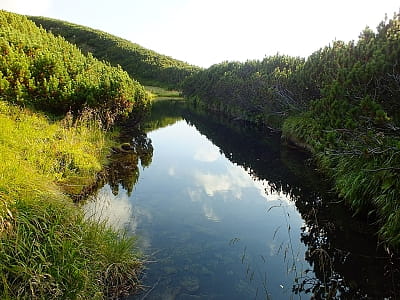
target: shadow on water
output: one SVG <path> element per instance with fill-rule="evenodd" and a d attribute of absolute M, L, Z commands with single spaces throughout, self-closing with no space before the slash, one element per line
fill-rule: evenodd
<path fill-rule="evenodd" d="M 171 125 L 183 119 L 211 141 L 231 162 L 244 168 L 254 179 L 268 181 L 267 193 L 278 192 L 289 196 L 304 220 L 304 225 L 301 229 L 301 241 L 306 247 L 305 258 L 311 269 L 296 270 L 295 264 L 296 258 L 289 239 L 286 245 L 281 245 L 278 251 L 285 252 L 283 264 L 287 265 L 288 272 L 295 272 L 295 279 L 292 285 L 292 298 L 297 295 L 302 298 L 325 299 L 397 299 L 400 295 L 400 286 L 399 261 L 397 257 L 390 257 L 378 246 L 378 242 L 374 235 L 375 229 L 367 220 L 357 216 L 352 216 L 343 204 L 332 191 L 330 182 L 315 170 L 308 154 L 282 146 L 279 135 L 253 126 L 243 122 L 231 120 L 187 107 L 185 101 L 161 101 L 154 104 L 151 115 L 141 131 L 127 127 L 120 142 L 132 144 L 132 149 L 127 152 L 118 152 L 113 155 L 107 182 L 115 196 L 121 187 L 130 194 L 139 177 L 139 162 L 144 168 L 152 163 L 153 147 L 145 133 Z M 244 268 L 247 281 L 255 280 L 256 264 L 248 259 L 246 244 L 239 259 Z M 260 274 L 258 278 L 264 291 L 255 290 L 255 297 L 265 295 L 261 299 L 269 298 L 268 288 L 263 282 L 264 275 Z M 197 279 L 185 278 L 187 290 L 199 288 Z M 266 214 L 273 210 L 283 209 L 289 218 L 284 205 L 271 205 Z M 143 295 L 139 295 L 138 299 L 145 299 L 152 291 L 151 286 Z M 233 238 L 230 242 L 231 247 L 238 246 L 241 240 Z M 274 230 L 292 230 L 288 221 L 287 228 Z M 177 271 L 171 268 L 170 273 L 172 277 Z M 199 252 L 198 257 L 207 254 Z M 189 299 L 201 299 L 194 297 Z"/>

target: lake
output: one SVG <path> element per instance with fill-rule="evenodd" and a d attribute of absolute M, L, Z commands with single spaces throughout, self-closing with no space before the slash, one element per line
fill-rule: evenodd
<path fill-rule="evenodd" d="M 377 250 L 377 241 L 373 235 L 374 229 L 365 218 L 352 216 L 332 190 L 331 183 L 317 172 L 308 154 L 282 145 L 278 134 L 238 121 L 187 108 L 184 101 L 161 101 L 155 103 L 152 114 L 140 132 L 127 130 L 121 140 L 136 145 L 133 153 L 119 153 L 114 155 L 106 183 L 84 206 L 88 216 L 105 217 L 112 226 L 124 229 L 138 237 L 138 246 L 148 259 L 147 269 L 142 282 L 147 288 L 139 295 L 127 299 L 309 299 L 313 297 L 317 299 L 381 299 L 395 295 L 398 289 L 398 282 L 393 281 L 393 272 L 388 272 L 393 263 L 382 250 Z"/>

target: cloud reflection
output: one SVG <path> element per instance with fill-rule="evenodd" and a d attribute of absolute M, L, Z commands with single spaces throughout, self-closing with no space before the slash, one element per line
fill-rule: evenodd
<path fill-rule="evenodd" d="M 175 168 L 174 167 L 170 167 L 168 170 L 168 175 L 171 176 L 175 176 L 176 174 Z"/>
<path fill-rule="evenodd" d="M 194 176 L 197 183 L 197 184 L 203 188 L 208 196 L 213 196 L 218 192 L 225 192 L 231 190 L 233 181 L 228 176 L 228 175 L 223 174 L 218 175 L 216 174 L 204 173 L 197 171 Z"/>
<path fill-rule="evenodd" d="M 133 233 L 136 231 L 137 225 L 136 219 L 133 217 L 132 210 L 132 204 L 129 200 L 127 193 L 120 193 L 116 196 L 113 195 L 110 185 L 106 185 L 94 196 L 90 199 L 87 202 L 83 207 L 83 209 L 87 218 L 102 221 L 106 221 L 108 225 L 118 230 L 121 229 L 127 229 Z"/>
<path fill-rule="evenodd" d="M 205 217 L 211 221 L 218 222 L 220 221 L 220 217 L 218 217 L 213 208 L 207 204 L 205 203 L 202 208 L 203 208 L 204 215 L 207 216 Z"/>
<path fill-rule="evenodd" d="M 221 155 L 218 148 L 214 146 L 212 147 L 207 146 L 207 147 L 197 149 L 194 155 L 194 159 L 203 162 L 213 162 L 217 160 Z"/>
<path fill-rule="evenodd" d="M 199 187 L 202 187 L 208 196 L 215 196 L 215 194 L 220 193 L 229 192 L 232 197 L 239 200 L 243 199 L 244 189 L 254 189 L 258 190 L 260 196 L 269 201 L 277 200 L 278 196 L 279 195 L 269 194 L 265 191 L 269 183 L 266 181 L 256 180 L 249 175 L 243 168 L 234 165 L 228 166 L 226 172 L 221 174 L 213 174 L 209 172 L 205 173 L 206 172 L 197 171 L 194 173 L 195 181 Z"/>
<path fill-rule="evenodd" d="M 220 207 L 216 201 L 230 202 L 234 200 L 245 201 L 255 201 L 254 194 L 259 195 L 259 201 L 270 202 L 284 202 L 287 204 L 291 203 L 290 198 L 283 193 L 273 192 L 268 192 L 268 181 L 264 180 L 258 180 L 252 177 L 244 168 L 234 165 L 229 165 L 224 173 L 217 174 L 209 172 L 205 172 L 198 170 L 194 172 L 194 178 L 197 188 L 191 188 L 187 191 L 191 201 L 201 203 L 204 216 L 209 220 L 217 222 L 221 221 L 217 207 Z"/>

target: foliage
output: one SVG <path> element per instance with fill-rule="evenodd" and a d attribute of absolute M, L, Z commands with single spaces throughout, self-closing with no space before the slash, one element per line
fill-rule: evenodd
<path fill-rule="evenodd" d="M 86 107 L 95 108 L 99 113 L 102 121 L 107 125 L 113 122 L 118 115 L 124 115 L 133 110 L 139 111 L 145 110 L 148 102 L 147 95 L 143 87 L 133 80 L 119 67 L 111 67 L 108 63 L 100 62 L 91 55 L 84 56 L 78 48 L 72 45 L 60 37 L 56 37 L 40 28 L 23 16 L 0 10 L 0 97 L 6 100 L 21 105 L 28 105 L 43 110 L 58 114 L 64 114 L 70 110 L 74 112 L 82 111 Z"/>
<path fill-rule="evenodd" d="M 160 86 L 172 88 L 177 88 L 182 80 L 186 77 L 197 71 L 199 68 L 164 55 L 159 54 L 151 50 L 144 48 L 139 45 L 126 40 L 101 31 L 78 25 L 57 20 L 41 17 L 28 17 L 34 22 L 56 35 L 61 35 L 67 40 L 76 45 L 86 53 L 92 53 L 95 58 L 107 61 L 116 66 L 120 65 L 134 78 L 138 80 L 143 84 Z"/>
<path fill-rule="evenodd" d="M 295 102 L 292 96 L 288 91 L 290 83 L 287 79 L 290 74 L 299 68 L 304 64 L 304 60 L 300 58 L 296 58 L 280 55 L 276 55 L 272 57 L 267 57 L 262 61 L 248 61 L 244 63 L 236 62 L 226 62 L 212 66 L 208 69 L 197 73 L 187 79 L 183 85 L 183 93 L 186 97 L 193 98 L 198 98 L 203 105 L 213 110 L 222 111 L 236 118 L 247 120 L 259 123 L 271 123 L 281 119 L 291 111 L 301 110 L 302 106 L 299 102 Z"/>
<path fill-rule="evenodd" d="M 346 43 L 336 40 L 330 45 L 320 49 L 305 59 L 277 55 L 265 58 L 261 61 L 248 61 L 244 63 L 225 62 L 201 71 L 186 79 L 183 85 L 183 94 L 199 105 L 222 112 L 233 117 L 263 124 L 283 130 L 283 137 L 312 150 L 318 159 L 321 167 L 335 179 L 338 191 L 355 211 L 365 211 L 375 215 L 380 225 L 379 234 L 382 240 L 395 247 L 400 246 L 400 211 L 399 207 L 400 191 L 399 173 L 400 169 L 400 139 L 399 135 L 400 109 L 400 16 L 396 13 L 393 18 L 380 23 L 375 32 L 367 27 L 360 35 L 358 41 Z"/>

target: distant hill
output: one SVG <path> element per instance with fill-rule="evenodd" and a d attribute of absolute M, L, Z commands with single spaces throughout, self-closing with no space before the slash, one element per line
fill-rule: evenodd
<path fill-rule="evenodd" d="M 171 88 L 177 88 L 183 79 L 199 70 L 200 68 L 158 53 L 126 40 L 112 35 L 102 31 L 63 21 L 42 17 L 38 17 L 28 16 L 28 18 L 40 26 L 56 35 L 60 35 L 70 42 L 77 45 L 84 53 L 92 52 L 93 56 L 101 60 L 105 60 L 109 62 L 113 65 L 119 65 L 134 78 L 145 85 L 154 85 Z"/>

